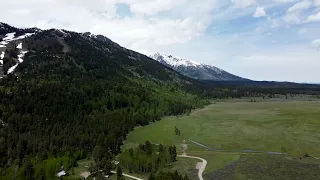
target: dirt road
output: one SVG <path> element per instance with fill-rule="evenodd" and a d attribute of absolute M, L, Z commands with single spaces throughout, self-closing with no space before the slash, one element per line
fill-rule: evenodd
<path fill-rule="evenodd" d="M 187 158 L 189 158 L 198 159 L 202 161 L 202 163 L 200 167 L 198 167 L 198 171 L 199 169 L 198 174 L 199 180 L 204 180 L 203 177 L 204 176 L 202 176 L 207 164 L 207 161 L 204 159 L 199 157 L 189 156 L 184 154 L 182 155 L 178 155 L 178 157 Z"/>
<path fill-rule="evenodd" d="M 126 177 L 128 177 L 132 179 L 141 180 L 145 180 L 137 177 L 136 177 L 123 173 L 122 175 Z M 116 174 L 116 171 L 112 171 L 110 172 Z"/>

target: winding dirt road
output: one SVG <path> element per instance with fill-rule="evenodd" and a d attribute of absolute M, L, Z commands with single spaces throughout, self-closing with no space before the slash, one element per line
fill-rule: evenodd
<path fill-rule="evenodd" d="M 190 158 L 197 159 L 202 161 L 201 167 L 198 168 L 199 172 L 198 170 L 198 174 L 199 180 L 204 180 L 203 177 L 204 176 L 202 176 L 207 164 L 207 161 L 204 159 L 199 157 L 189 156 L 185 154 L 181 155 L 176 155 L 179 157 L 186 158 Z"/>
<path fill-rule="evenodd" d="M 204 180 L 202 176 L 207 164 L 207 161 L 204 159 L 199 157 L 191 156 L 189 156 L 184 154 L 182 155 L 177 155 L 177 157 L 185 158 L 189 158 L 201 160 L 202 162 L 201 166 L 198 169 L 198 174 L 199 180 Z M 122 175 L 126 177 L 127 177 L 138 180 L 145 180 L 137 177 L 136 177 L 123 173 Z M 110 172 L 116 174 L 116 171 L 112 171 Z"/>
<path fill-rule="evenodd" d="M 127 177 L 138 180 L 145 180 L 143 179 L 136 177 L 123 173 L 121 174 L 126 177 Z M 116 171 L 112 171 L 110 172 L 116 174 Z"/>

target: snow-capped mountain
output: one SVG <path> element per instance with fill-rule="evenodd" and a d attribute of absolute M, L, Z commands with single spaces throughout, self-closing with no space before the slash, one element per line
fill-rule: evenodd
<path fill-rule="evenodd" d="M 14 72 L 16 69 L 23 61 L 25 54 L 28 53 L 28 48 L 26 44 L 26 40 L 33 35 L 43 32 L 43 30 L 36 28 L 29 28 L 23 29 L 14 27 L 9 25 L 5 23 L 0 23 L 0 79 L 1 79 Z M 95 35 L 88 32 L 86 33 L 78 33 L 86 37 L 92 39 L 96 39 L 105 43 L 113 44 L 116 46 L 120 46 L 114 43 L 108 38 L 102 35 Z M 67 35 L 68 31 L 60 29 L 51 29 L 53 30 L 62 37 Z"/>
<path fill-rule="evenodd" d="M 150 56 L 150 57 L 155 60 L 165 65 L 174 69 L 182 74 L 195 79 L 203 80 L 224 81 L 243 81 L 248 80 L 235 75 L 234 75 L 214 66 L 202 64 L 197 62 L 184 59 L 170 55 L 166 55 L 158 53 L 156 53 Z"/>
<path fill-rule="evenodd" d="M 23 62 L 25 56 L 30 48 L 27 44 L 28 41 L 32 41 L 37 42 L 37 39 L 31 38 L 42 32 L 49 31 L 56 32 L 53 34 L 59 34 L 56 38 L 59 40 L 64 37 L 70 35 L 70 32 L 62 29 L 41 30 L 37 28 L 32 28 L 22 29 L 14 27 L 4 23 L 0 23 L 0 79 L 16 71 L 16 69 L 19 69 L 19 65 Z M 227 81 L 240 81 L 247 80 L 240 77 L 236 76 L 214 66 L 207 65 L 173 56 L 169 55 L 164 55 L 157 53 L 150 57 L 184 75 L 195 79 L 204 80 Z M 118 49 L 122 47 L 108 38 L 102 35 L 95 35 L 88 32 L 83 33 L 77 33 L 81 36 L 91 40 L 97 40 L 104 43 L 109 45 L 108 49 L 112 51 L 112 49 Z M 64 47 L 64 51 L 68 51 L 68 47 Z M 63 42 L 62 45 L 66 45 Z"/>
<path fill-rule="evenodd" d="M 36 28 L 22 29 L 16 28 L 4 23 L 0 23 L 0 79 L 7 75 L 8 74 L 12 73 L 23 60 L 24 55 L 28 52 L 24 44 L 24 39 L 27 37 L 31 36 L 40 30 Z"/>
<path fill-rule="evenodd" d="M 200 63 L 183 59 L 182 59 L 179 57 L 174 57 L 171 55 L 163 55 L 159 53 L 155 53 L 155 54 L 150 56 L 151 58 L 156 60 L 164 64 L 172 67 L 185 66 L 193 66 L 195 67 L 201 65 Z"/>

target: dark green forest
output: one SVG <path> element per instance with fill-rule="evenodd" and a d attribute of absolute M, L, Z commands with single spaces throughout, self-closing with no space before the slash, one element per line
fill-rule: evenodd
<path fill-rule="evenodd" d="M 148 141 L 146 141 L 145 144 L 141 144 L 136 148 L 132 148 L 121 153 L 120 158 L 120 165 L 125 168 L 129 170 L 130 173 L 153 173 L 158 171 L 159 170 L 168 166 L 172 163 L 176 161 L 177 152 L 175 146 L 165 146 L 161 144 L 159 146 L 153 145 Z"/>
<path fill-rule="evenodd" d="M 150 61 L 147 57 L 121 47 L 111 41 L 100 41 L 85 37 L 80 34 L 71 32 L 67 35 L 55 30 L 44 31 L 24 40 L 29 51 L 26 55 L 23 63 L 18 66 L 15 75 L 9 75 L 0 82 L 0 117 L 1 121 L 0 128 L 0 179 L 51 179 L 62 168 L 68 172 L 75 165 L 77 160 L 93 155 L 98 166 L 105 167 L 104 162 L 110 162 L 115 154 L 120 153 L 120 147 L 128 132 L 138 125 L 144 125 L 157 120 L 164 116 L 181 114 L 201 106 L 206 103 L 193 93 L 184 89 L 185 85 L 193 86 L 188 79 L 156 62 Z"/>

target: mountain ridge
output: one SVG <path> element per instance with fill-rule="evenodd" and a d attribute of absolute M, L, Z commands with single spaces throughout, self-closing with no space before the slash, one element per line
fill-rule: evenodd
<path fill-rule="evenodd" d="M 155 60 L 169 67 L 170 67 L 184 75 L 195 79 L 202 80 L 224 81 L 247 81 L 249 80 L 232 74 L 217 67 L 210 65 L 208 65 L 193 61 L 184 59 L 179 57 L 175 57 L 171 55 L 162 54 L 157 52 L 155 54 L 148 56 Z"/>
<path fill-rule="evenodd" d="M 20 58 L 11 58 L 10 62 L 8 62 L 9 51 L 14 50 L 19 46 L 21 46 L 21 53 L 17 52 L 21 58 L 28 52 L 28 45 L 25 43 L 31 38 L 26 38 L 44 32 L 51 31 L 50 36 L 54 36 L 58 40 L 59 44 L 63 45 L 63 50 L 65 53 L 69 51 L 66 45 L 66 41 L 62 40 L 71 34 L 83 37 L 89 41 L 93 41 L 94 45 L 98 45 L 101 52 L 106 53 L 112 54 L 112 51 L 118 52 L 119 51 L 124 51 L 129 56 L 125 57 L 130 59 L 130 61 L 126 61 L 125 66 L 131 66 L 138 63 L 135 61 L 145 61 L 142 66 L 151 66 L 151 64 L 159 68 L 151 68 L 154 70 L 152 71 L 147 70 L 150 77 L 152 80 L 152 75 L 149 74 L 158 74 L 159 76 L 159 71 L 167 71 L 164 74 L 171 76 L 174 80 L 183 79 L 187 84 L 191 84 L 187 81 L 194 81 L 189 78 L 182 77 L 181 75 L 170 68 L 161 64 L 157 64 L 150 61 L 148 57 L 135 51 L 123 47 L 117 43 L 106 37 L 102 35 L 95 35 L 89 32 L 75 32 L 69 31 L 62 29 L 58 29 L 52 28 L 47 30 L 43 30 L 36 28 L 28 28 L 24 29 L 16 28 L 5 23 L 0 23 L 0 78 L 4 77 L 8 74 L 13 73 L 22 61 L 17 60 Z M 135 72 L 131 69 L 130 71 L 133 76 L 137 76 L 142 77 L 147 74 L 143 75 L 146 71 Z M 36 42 L 37 38 L 31 37 L 32 41 Z M 138 69 L 141 67 L 139 64 Z M 163 68 L 158 66 L 163 66 Z M 3 71 L 1 66 L 3 66 Z M 10 72 L 8 70 L 11 68 Z"/>

